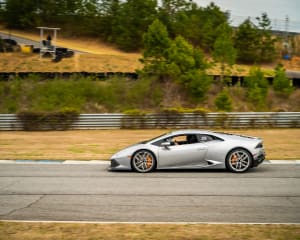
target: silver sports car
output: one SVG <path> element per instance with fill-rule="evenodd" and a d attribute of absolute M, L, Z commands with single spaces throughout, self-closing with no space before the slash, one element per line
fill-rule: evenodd
<path fill-rule="evenodd" d="M 199 130 L 181 130 L 164 134 L 153 139 L 142 142 L 126 148 L 113 155 L 110 160 L 111 162 L 110 170 L 134 170 L 143 173 L 149 172 L 155 169 L 189 169 L 208 168 L 212 169 L 223 168 L 233 172 L 241 173 L 246 171 L 250 168 L 258 166 L 265 158 L 265 153 L 262 139 L 253 137 L 216 132 Z"/>

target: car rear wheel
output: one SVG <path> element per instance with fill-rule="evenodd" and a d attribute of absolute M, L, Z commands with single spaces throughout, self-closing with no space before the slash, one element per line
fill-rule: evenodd
<path fill-rule="evenodd" d="M 245 172 L 252 166 L 252 157 L 248 151 L 247 150 L 240 148 L 238 148 L 233 150 L 227 155 L 226 162 L 226 168 L 232 172 L 240 173 Z"/>
<path fill-rule="evenodd" d="M 150 172 L 155 169 L 156 165 L 156 161 L 155 157 L 153 153 L 147 150 L 139 150 L 133 155 L 131 164 L 133 169 L 134 170 L 138 172 L 145 173 Z"/>

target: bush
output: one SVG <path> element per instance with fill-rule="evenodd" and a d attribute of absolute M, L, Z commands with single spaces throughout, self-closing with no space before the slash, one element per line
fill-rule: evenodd
<path fill-rule="evenodd" d="M 200 101 L 204 99 L 206 95 L 206 94 L 210 87 L 212 82 L 212 78 L 210 76 L 206 75 L 206 73 L 202 71 L 198 71 L 194 70 L 196 71 L 191 71 L 186 74 L 183 76 L 182 77 L 184 83 L 185 81 L 187 88 L 191 94 L 193 99 L 197 101 Z"/>
<path fill-rule="evenodd" d="M 190 109 L 176 108 L 164 108 L 155 113 L 149 114 L 147 114 L 147 112 L 136 109 L 127 110 L 123 112 L 124 115 L 122 119 L 122 128 L 136 129 L 145 128 L 151 128 L 155 127 L 160 128 L 165 128 L 176 127 L 180 122 L 182 118 L 184 113 L 187 113 L 194 110 Z M 200 114 L 202 117 L 202 113 L 193 113 L 195 116 Z M 154 116 L 154 118 L 151 122 L 151 116 Z"/>
<path fill-rule="evenodd" d="M 103 81 L 96 81 L 92 78 L 85 78 L 80 76 L 76 76 L 69 79 L 57 79 L 41 81 L 37 75 L 32 75 L 25 79 L 21 79 L 17 78 L 9 81 L 0 81 L 0 113 L 14 113 L 23 111 L 36 112 L 57 112 L 69 107 L 80 112 L 119 112 L 128 109 L 138 108 L 142 109 L 149 108 L 156 108 L 162 100 L 162 90 L 159 84 L 155 84 L 149 79 L 140 79 L 137 81 L 129 80 L 123 77 L 116 77 Z"/>
<path fill-rule="evenodd" d="M 127 110 L 123 112 L 124 115 L 122 119 L 121 126 L 122 129 L 141 129 L 146 128 L 146 126 L 145 122 L 147 118 L 146 113 L 147 112 L 136 109 L 130 109 L 132 110 Z"/>
<path fill-rule="evenodd" d="M 214 127 L 228 128 L 230 125 L 231 124 L 229 116 L 225 113 L 220 113 L 222 114 L 219 114 L 215 121 L 215 123 Z"/>
<path fill-rule="evenodd" d="M 218 111 L 224 111 L 228 112 L 232 111 L 232 100 L 227 90 L 224 89 L 223 91 L 218 94 L 215 100 L 215 105 Z"/>
<path fill-rule="evenodd" d="M 22 122 L 23 130 L 28 131 L 53 130 L 65 130 L 70 129 L 70 128 L 74 122 L 78 119 L 79 115 L 79 114 L 76 110 L 68 109 L 63 110 L 65 111 L 55 112 L 21 112 L 17 114 L 18 119 Z"/>
<path fill-rule="evenodd" d="M 266 105 L 266 99 L 268 92 L 268 83 L 263 73 L 260 68 L 255 68 L 255 67 L 251 69 L 250 70 L 249 76 L 245 78 L 245 86 L 247 89 L 247 96 L 250 101 L 253 105 L 255 110 L 261 110 L 265 109 Z"/>
<path fill-rule="evenodd" d="M 282 66 L 277 66 L 275 70 L 275 76 L 273 82 L 273 87 L 276 92 L 285 96 L 289 96 L 293 91 L 294 90 L 292 86 L 291 85 L 291 81 L 287 78 L 285 70 Z"/>

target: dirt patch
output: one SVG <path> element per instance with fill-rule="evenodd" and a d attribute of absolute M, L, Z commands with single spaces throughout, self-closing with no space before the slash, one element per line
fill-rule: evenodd
<path fill-rule="evenodd" d="M 91 130 L 87 131 L 60 131 L 38 132 L 24 132 L 22 131 L 0 132 L 0 145 L 1 159 L 19 159 L 42 160 L 46 159 L 53 160 L 87 160 L 108 159 L 112 154 L 125 147 L 138 142 L 155 137 L 169 131 L 167 130 Z M 267 155 L 267 159 L 300 159 L 300 129 L 256 129 L 252 130 L 231 130 L 228 132 L 260 137 L 264 139 L 264 144 Z"/>

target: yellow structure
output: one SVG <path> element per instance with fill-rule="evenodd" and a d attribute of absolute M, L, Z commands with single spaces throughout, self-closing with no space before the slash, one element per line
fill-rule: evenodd
<path fill-rule="evenodd" d="M 23 53 L 32 53 L 33 51 L 33 45 L 20 45 L 21 51 Z"/>

